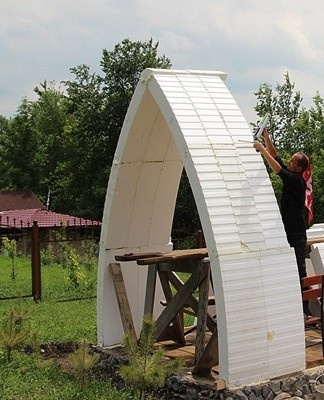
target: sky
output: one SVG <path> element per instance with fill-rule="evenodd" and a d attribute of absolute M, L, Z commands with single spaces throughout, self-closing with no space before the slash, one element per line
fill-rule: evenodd
<path fill-rule="evenodd" d="M 101 73 L 100 63 L 103 49 L 110 51 L 126 37 L 134 41 L 147 41 L 151 38 L 159 43 L 159 55 L 165 55 L 171 60 L 173 69 L 185 69 L 223 71 L 227 73 L 226 84 L 248 122 L 255 122 L 257 118 L 254 109 L 257 100 L 255 94 L 261 84 L 267 82 L 273 87 L 284 82 L 284 74 L 289 73 L 290 79 L 301 93 L 304 107 L 312 106 L 312 98 L 317 92 L 324 97 L 324 45 L 323 0 L 139 0 L 0 0 L 0 116 L 13 117 L 23 98 L 36 99 L 33 89 L 45 80 L 55 82 L 59 88 L 61 81 L 74 78 L 69 69 L 82 64 L 89 65 L 91 72 Z"/>

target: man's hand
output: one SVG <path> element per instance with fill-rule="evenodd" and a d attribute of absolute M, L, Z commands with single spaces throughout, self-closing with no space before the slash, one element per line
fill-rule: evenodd
<path fill-rule="evenodd" d="M 277 152 L 275 147 L 273 144 L 269 134 L 268 130 L 265 128 L 262 135 L 265 143 L 265 146 L 267 150 L 274 159 L 277 155 Z"/>
<path fill-rule="evenodd" d="M 269 166 L 275 174 L 277 174 L 281 171 L 281 167 L 280 165 L 271 154 L 267 149 L 268 148 L 264 147 L 262 143 L 258 141 L 256 141 L 253 143 L 253 147 L 257 150 L 256 151 L 261 153 L 263 155 Z"/>
<path fill-rule="evenodd" d="M 263 131 L 262 135 L 264 138 L 269 137 L 269 134 L 266 127 L 265 127 Z"/>
<path fill-rule="evenodd" d="M 254 141 L 253 146 L 255 148 L 257 152 L 261 152 L 263 155 L 264 153 L 266 150 L 266 149 L 261 142 L 257 141 Z"/>

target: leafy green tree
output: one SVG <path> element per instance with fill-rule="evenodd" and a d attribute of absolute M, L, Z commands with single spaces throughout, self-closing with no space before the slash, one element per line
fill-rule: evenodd
<path fill-rule="evenodd" d="M 61 90 L 57 89 L 54 82 L 49 82 L 45 81 L 38 86 L 34 90 L 38 97 L 37 101 L 34 104 L 34 113 L 35 129 L 38 135 L 41 139 L 39 147 L 40 159 L 38 167 L 40 171 L 38 196 L 39 195 L 45 203 L 48 193 L 56 194 L 59 189 L 59 182 L 61 178 L 60 169 L 61 163 L 65 161 L 68 156 L 65 145 L 66 127 L 69 121 L 69 117 L 65 108 L 66 99 Z M 55 202 L 53 205 L 50 200 L 48 208 L 55 208 Z"/>
<path fill-rule="evenodd" d="M 319 223 L 324 221 L 324 189 L 323 185 L 324 177 L 324 150 L 319 148 L 319 152 L 313 153 L 312 158 L 312 173 L 313 195 L 314 219 L 314 223 Z"/>
<path fill-rule="evenodd" d="M 62 186 L 69 195 L 63 203 L 63 198 L 59 201 L 65 212 L 73 207 L 75 214 L 94 219 L 101 219 L 109 174 L 117 143 L 128 106 L 141 73 L 146 67 L 163 68 L 170 68 L 170 62 L 165 56 L 159 57 L 157 52 L 158 43 L 154 44 L 152 39 L 147 42 L 133 42 L 126 38 L 122 43 L 116 45 L 113 51 L 103 50 L 101 66 L 105 76 L 90 72 L 89 66 L 81 65 L 71 70 L 75 77 L 74 81 L 65 81 L 68 101 L 68 111 L 72 122 L 70 126 L 66 144 L 70 156 L 67 162 L 61 165 Z"/>
<path fill-rule="evenodd" d="M 280 151 L 282 158 L 287 160 L 292 154 L 298 151 L 302 151 L 309 155 L 312 167 L 314 222 L 322 222 L 324 219 L 324 188 L 322 184 L 324 177 L 323 159 L 324 155 L 322 148 L 324 140 L 324 102 L 318 92 L 313 98 L 313 105 L 308 109 L 301 107 L 301 103 L 302 99 L 299 91 L 294 92 L 295 84 L 290 82 L 288 73 L 284 76 L 285 82 L 281 85 L 277 84 L 275 91 L 268 83 L 262 84 L 256 93 L 257 99 L 256 112 L 261 116 L 268 112 L 270 115 L 270 122 L 268 129 L 273 140 Z M 281 182 L 276 175 L 269 171 L 271 181 L 276 195 L 279 200 L 281 192 Z"/>
<path fill-rule="evenodd" d="M 269 132 L 272 137 L 274 144 L 278 147 L 288 150 L 295 147 L 296 139 L 298 140 L 298 131 L 295 130 L 295 124 L 300 115 L 302 98 L 299 91 L 294 91 L 295 84 L 291 82 L 288 72 L 284 75 L 284 84 L 277 84 L 274 90 L 269 83 L 262 83 L 255 94 L 257 98 L 257 104 L 255 108 L 257 114 L 261 117 L 268 113 L 270 116 L 268 127 Z"/>
<path fill-rule="evenodd" d="M 324 222 L 324 188 L 323 184 L 324 176 L 324 153 L 323 149 L 324 137 L 324 102 L 318 92 L 313 99 L 313 106 L 309 108 L 307 123 L 304 131 L 307 132 L 308 142 L 308 146 L 306 150 L 311 159 L 312 171 L 313 196 L 314 200 L 313 202 L 314 212 L 314 223 Z"/>
<path fill-rule="evenodd" d="M 165 56 L 158 56 L 158 44 L 151 39 L 147 42 L 135 42 L 128 39 L 116 45 L 113 51 L 104 50 L 101 63 L 103 76 L 90 72 L 89 66 L 81 65 L 71 69 L 74 79 L 62 83 L 63 90 L 55 88 L 55 83 L 45 81 L 33 89 L 37 95 L 37 101 L 23 100 L 12 120 L 0 117 L 0 157 L 1 189 L 32 190 L 45 203 L 49 190 L 51 194 L 50 208 L 54 211 L 66 213 L 93 219 L 101 219 L 110 168 L 124 118 L 132 95 L 142 70 L 148 67 L 159 68 L 169 68 L 171 64 Z"/>
<path fill-rule="evenodd" d="M 142 71 L 147 68 L 156 68 L 167 69 L 171 68 L 171 61 L 164 55 L 158 57 L 158 42 L 154 43 L 152 38 L 146 42 L 134 42 L 129 39 L 125 39 L 120 43 L 115 46 L 113 51 L 103 50 L 103 54 L 101 62 L 101 66 L 104 73 L 104 78 L 105 90 L 109 99 L 108 108 L 110 147 L 108 155 L 111 164 L 123 122 L 132 96 Z"/>
<path fill-rule="evenodd" d="M 90 72 L 90 68 L 85 65 L 81 65 L 70 70 L 75 76 L 75 80 L 64 82 L 67 94 L 66 103 L 66 110 L 68 117 L 64 132 L 64 143 L 65 155 L 58 167 L 56 191 L 53 195 L 53 206 L 65 213 L 69 213 L 93 219 L 100 219 L 108 177 L 108 167 L 105 155 L 107 147 L 108 135 L 107 129 L 108 123 L 106 109 L 107 100 L 102 88 L 102 79 L 99 75 Z"/>
<path fill-rule="evenodd" d="M 49 86 L 46 81 L 34 89 L 39 98 L 35 101 L 23 100 L 14 117 L 3 122 L 0 138 L 0 170 L 2 178 L 1 189 L 22 190 L 32 190 L 45 203 L 49 189 L 55 192 L 56 178 L 61 176 L 57 171 L 59 165 L 64 156 L 64 147 L 63 136 L 67 118 L 63 107 L 64 97 L 62 93 L 54 87 L 52 82 Z"/>
<path fill-rule="evenodd" d="M 181 177 L 174 215 L 172 231 L 172 237 L 174 245 L 177 248 L 197 247 L 197 239 L 195 236 L 198 230 L 201 229 L 201 224 L 196 204 L 189 181 L 185 170 L 184 170 Z"/>
<path fill-rule="evenodd" d="M 2 130 L 0 138 L 0 161 L 1 189 L 8 189 L 19 190 L 28 189 L 39 192 L 39 180 L 40 170 L 39 166 L 40 154 L 39 150 L 40 142 L 40 137 L 35 129 L 34 112 L 34 103 L 24 98 L 14 118 L 2 124 Z"/>
<path fill-rule="evenodd" d="M 321 97 L 318 92 L 313 98 L 313 106 L 309 110 L 308 114 L 307 127 L 307 134 L 309 137 L 309 152 L 311 153 L 318 152 L 322 149 L 324 141 L 324 101 Z"/>

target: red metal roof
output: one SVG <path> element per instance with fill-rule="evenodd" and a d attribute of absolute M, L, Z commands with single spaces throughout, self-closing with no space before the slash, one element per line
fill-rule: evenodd
<path fill-rule="evenodd" d="M 45 209 L 24 209 L 18 210 L 4 211 L 0 212 L 0 227 L 5 227 L 28 228 L 32 227 L 35 220 L 39 227 L 46 227 L 69 226 L 83 227 L 88 226 L 96 226 L 101 225 L 101 222 L 87 219 L 80 218 L 64 214 L 57 213 L 49 211 Z"/>
<path fill-rule="evenodd" d="M 0 211 L 14 210 L 29 209 L 47 209 L 43 204 L 32 191 L 28 190 L 29 191 L 0 191 Z"/>

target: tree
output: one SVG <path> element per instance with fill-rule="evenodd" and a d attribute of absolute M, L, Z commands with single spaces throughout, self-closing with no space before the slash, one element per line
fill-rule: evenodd
<path fill-rule="evenodd" d="M 300 115 L 302 98 L 299 91 L 294 91 L 295 84 L 290 81 L 288 71 L 284 76 L 284 82 L 281 86 L 278 82 L 274 91 L 270 84 L 266 83 L 261 84 L 258 91 L 255 94 L 257 98 L 257 104 L 255 109 L 260 118 L 269 112 L 270 120 L 268 125 L 268 129 L 274 143 L 278 147 L 283 148 L 289 151 L 295 146 L 296 140 L 298 141 L 299 130 L 295 130 L 295 124 Z"/>
<path fill-rule="evenodd" d="M 101 219 L 109 174 L 117 143 L 127 109 L 141 72 L 147 67 L 160 68 L 168 68 L 172 63 L 164 56 L 157 56 L 158 44 L 151 39 L 147 42 L 133 42 L 128 39 L 117 45 L 113 51 L 104 50 L 101 63 L 104 75 L 90 72 L 90 66 L 82 65 L 70 69 L 75 79 L 62 82 L 63 90 L 55 88 L 55 83 L 45 81 L 34 89 L 38 97 L 36 101 L 23 100 L 12 120 L 0 117 L 0 157 L 1 189 L 31 190 L 45 202 L 50 189 L 51 194 L 50 208 L 55 211 L 93 219 Z"/>
<path fill-rule="evenodd" d="M 101 62 L 102 69 L 105 75 L 103 79 L 108 100 L 108 108 L 107 108 L 109 123 L 109 141 L 110 147 L 108 155 L 110 163 L 111 164 L 121 129 L 128 107 L 142 71 L 147 68 L 156 68 L 167 69 L 171 67 L 171 61 L 165 56 L 158 56 L 158 42 L 154 43 L 152 38 L 146 42 L 133 42 L 129 39 L 124 39 L 121 43 L 116 45 L 113 51 L 103 50 L 103 54 Z"/>
<path fill-rule="evenodd" d="M 14 118 L 2 124 L 2 133 L 0 139 L 0 159 L 1 189 L 28 189 L 39 192 L 39 178 L 40 170 L 39 166 L 40 154 L 39 150 L 40 140 L 37 130 L 35 130 L 34 111 L 34 103 L 27 100 L 23 99 Z"/>
<path fill-rule="evenodd" d="M 50 193 L 56 194 L 59 189 L 59 184 L 61 177 L 61 164 L 65 162 L 66 158 L 69 156 L 66 151 L 65 139 L 69 118 L 66 109 L 66 99 L 62 92 L 55 87 L 55 82 L 48 83 L 45 81 L 38 86 L 34 90 L 38 97 L 37 101 L 34 104 L 34 113 L 35 129 L 40 139 L 39 151 L 40 155 L 39 166 L 40 171 L 38 195 L 45 201 Z M 55 202 L 53 205 L 50 200 L 49 207 L 51 208 L 55 207 Z"/>
<path fill-rule="evenodd" d="M 75 80 L 64 82 L 66 87 L 68 100 L 68 109 L 72 122 L 69 128 L 69 140 L 66 144 L 70 157 L 67 163 L 62 166 L 62 174 L 65 178 L 64 184 L 66 191 L 74 205 L 74 211 L 79 215 L 95 219 L 101 219 L 109 173 L 118 140 L 127 109 L 141 73 L 146 67 L 163 68 L 170 68 L 170 62 L 165 56 L 159 57 L 157 53 L 158 43 L 154 44 L 152 39 L 147 42 L 133 42 L 127 38 L 121 43 L 116 45 L 113 51 L 103 50 L 101 65 L 105 76 L 90 72 L 90 68 L 85 65 L 70 69 L 75 76 Z M 71 208 L 73 204 L 65 203 L 66 209 Z"/>
<path fill-rule="evenodd" d="M 53 205 L 68 214 L 72 211 L 76 215 L 94 219 L 100 219 L 103 206 L 103 201 L 107 183 L 108 169 L 106 158 L 108 134 L 107 129 L 108 123 L 106 109 L 107 100 L 102 88 L 102 79 L 98 74 L 90 72 L 90 66 L 81 65 L 70 70 L 75 76 L 74 80 L 64 82 L 67 94 L 65 106 L 68 120 L 65 126 L 64 144 L 65 156 L 59 166 L 60 172 L 60 177 L 57 182 L 57 190 L 53 195 Z"/>
<path fill-rule="evenodd" d="M 123 343 L 128 361 L 128 363 L 120 366 L 119 370 L 119 374 L 124 380 L 128 384 L 134 388 L 134 398 L 140 400 L 147 398 L 145 392 L 155 386 L 162 386 L 167 376 L 179 370 L 183 363 L 179 357 L 172 360 L 166 360 L 166 350 L 161 346 L 154 349 L 156 326 L 156 321 L 150 316 L 147 315 L 143 317 L 142 328 L 138 342 L 132 334 L 126 333 L 123 338 Z"/>
<path fill-rule="evenodd" d="M 310 156 L 312 167 L 313 197 L 314 197 L 314 222 L 321 222 L 324 218 L 324 188 L 322 184 L 324 177 L 324 154 L 322 148 L 322 144 L 324 141 L 324 102 L 318 92 L 313 98 L 313 105 L 308 109 L 301 107 L 302 98 L 299 91 L 294 92 L 295 84 L 290 82 L 288 72 L 285 76 L 285 81 L 283 85 L 277 84 L 275 92 L 268 83 L 261 84 L 259 89 L 255 94 L 258 100 L 255 109 L 260 116 L 264 115 L 267 111 L 270 115 L 270 123 L 268 127 L 269 132 L 276 146 L 278 147 L 283 158 L 288 158 L 294 153 L 301 150 Z M 279 178 L 269 171 L 270 177 L 276 195 L 279 200 L 281 192 L 281 182 Z"/>
<path fill-rule="evenodd" d="M 22 190 L 31 190 L 45 202 L 49 189 L 55 192 L 56 181 L 60 175 L 57 170 L 64 157 L 65 148 L 63 138 L 67 118 L 63 105 L 65 100 L 63 94 L 55 88 L 54 83 L 49 84 L 45 81 L 34 89 L 39 98 L 35 101 L 23 100 L 14 117 L 2 124 L 2 133 L 0 137 L 0 170 L 2 178 L 1 189 Z"/>
<path fill-rule="evenodd" d="M 281 86 L 278 82 L 274 90 L 269 83 L 262 83 L 255 94 L 257 98 L 257 103 L 255 107 L 257 114 L 261 117 L 268 113 L 270 117 L 267 128 L 274 144 L 277 148 L 281 150 L 281 156 L 284 158 L 289 156 L 296 151 L 296 144 L 302 144 L 305 137 L 304 133 L 305 123 L 307 119 L 307 112 L 301 108 L 302 98 L 299 91 L 294 92 L 295 83 L 291 83 L 288 72 L 284 76 L 284 82 Z M 282 183 L 280 179 L 268 168 L 269 175 L 278 201 L 280 199 Z"/>
<path fill-rule="evenodd" d="M 314 216 L 314 222 L 324 222 L 324 188 L 323 184 L 324 174 L 324 152 L 322 148 L 324 141 L 324 102 L 317 91 L 313 99 L 313 105 L 309 110 L 307 114 L 307 120 L 305 123 L 305 130 L 308 140 L 307 139 L 308 146 L 306 149 L 311 159 L 312 169 L 313 200 Z"/>

